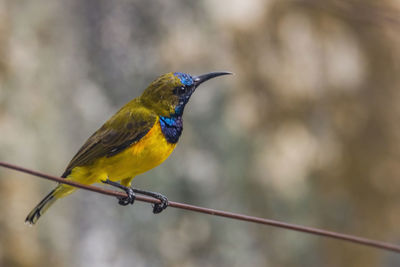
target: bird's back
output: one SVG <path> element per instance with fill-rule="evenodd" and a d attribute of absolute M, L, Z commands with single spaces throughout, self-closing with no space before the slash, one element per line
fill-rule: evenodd
<path fill-rule="evenodd" d="M 78 152 L 67 168 L 64 176 L 73 179 L 88 183 L 98 182 L 108 178 L 111 180 L 116 181 L 137 175 L 155 167 L 163 162 L 171 153 L 176 145 L 167 141 L 162 131 L 159 116 L 150 109 L 142 105 L 138 99 L 130 102 L 123 107 L 112 117 L 97 131 L 90 137 Z"/>

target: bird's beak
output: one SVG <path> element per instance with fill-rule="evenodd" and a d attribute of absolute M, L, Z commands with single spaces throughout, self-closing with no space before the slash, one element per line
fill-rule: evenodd
<path fill-rule="evenodd" d="M 192 77 L 194 82 L 195 87 L 197 87 L 202 83 L 210 79 L 220 76 L 225 75 L 230 75 L 234 73 L 228 72 L 210 72 L 212 73 L 202 74 L 204 75 L 194 76 Z"/>

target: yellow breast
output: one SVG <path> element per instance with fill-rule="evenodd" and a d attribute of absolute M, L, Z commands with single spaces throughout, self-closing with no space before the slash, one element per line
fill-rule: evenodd
<path fill-rule="evenodd" d="M 159 119 L 157 121 L 149 132 L 141 139 L 136 143 L 119 153 L 111 157 L 104 157 L 99 159 L 91 166 L 74 168 L 70 176 L 74 177 L 78 176 L 82 177 L 84 174 L 86 177 L 86 181 L 90 183 L 99 182 L 108 178 L 113 181 L 118 181 L 122 179 L 129 178 L 145 172 L 157 166 L 167 159 L 177 145 L 173 144 L 167 142 L 161 130 Z"/>

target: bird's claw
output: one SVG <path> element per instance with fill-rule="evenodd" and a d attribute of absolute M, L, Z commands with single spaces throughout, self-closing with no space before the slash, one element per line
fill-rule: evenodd
<path fill-rule="evenodd" d="M 161 202 L 162 203 L 157 203 L 152 205 L 153 207 L 153 213 L 156 214 L 160 213 L 165 209 L 168 207 L 169 203 L 167 197 L 161 194 L 156 194 L 158 195 L 154 195 L 155 198 L 160 200 Z"/>
<path fill-rule="evenodd" d="M 119 201 L 118 203 L 121 205 L 125 206 L 129 204 L 133 204 L 136 198 L 135 193 L 149 196 L 157 199 L 160 200 L 160 203 L 156 203 L 152 205 L 153 207 L 153 213 L 156 214 L 160 213 L 168 207 L 169 203 L 167 197 L 159 193 L 148 191 L 143 190 L 135 188 L 129 187 L 124 186 L 119 183 L 111 181 L 108 179 L 104 181 L 102 181 L 102 182 L 124 190 L 126 192 L 127 196 L 123 197 L 117 197 Z"/>
<path fill-rule="evenodd" d="M 112 181 L 108 179 L 101 182 L 108 184 L 121 189 L 125 191 L 127 195 L 126 197 L 117 197 L 118 201 L 119 199 L 118 203 L 123 206 L 125 206 L 129 204 L 133 204 L 136 198 L 134 190 L 130 187 L 127 187 L 120 184 Z"/>
<path fill-rule="evenodd" d="M 117 197 L 119 201 L 118 202 L 120 205 L 125 206 L 131 204 L 133 204 L 136 198 L 136 196 L 132 188 L 128 187 L 127 187 L 125 191 L 127 195 L 126 197 Z"/>

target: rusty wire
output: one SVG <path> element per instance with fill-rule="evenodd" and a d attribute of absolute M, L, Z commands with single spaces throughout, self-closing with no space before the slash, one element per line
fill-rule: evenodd
<path fill-rule="evenodd" d="M 358 244 L 395 252 L 400 254 L 400 246 L 393 244 L 351 235 L 324 230 L 311 227 L 302 226 L 269 219 L 262 218 L 235 213 L 218 210 L 195 206 L 177 202 L 169 201 L 169 206 L 171 207 L 193 211 L 201 213 L 233 219 L 260 224 L 267 225 L 291 230 L 301 232 L 337 239 Z M 61 183 L 67 184 L 75 187 L 111 196 L 120 197 L 125 197 L 127 196 L 125 192 L 120 192 L 112 190 L 109 190 L 90 185 L 86 185 L 62 178 L 53 176 L 29 169 L 8 163 L 0 161 L 0 166 L 36 176 Z M 137 195 L 136 200 L 149 203 L 160 203 L 160 200 L 144 196 Z"/>

